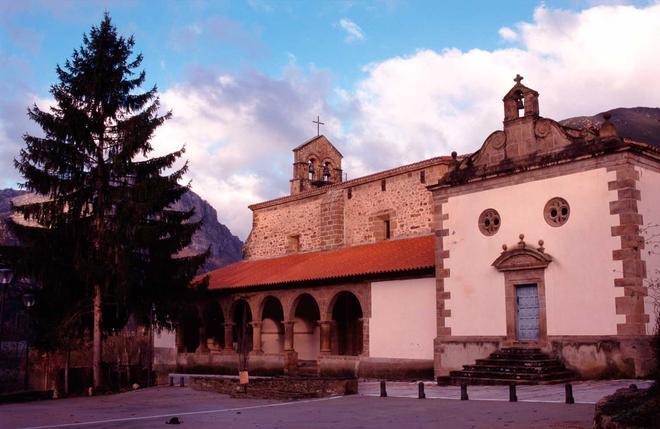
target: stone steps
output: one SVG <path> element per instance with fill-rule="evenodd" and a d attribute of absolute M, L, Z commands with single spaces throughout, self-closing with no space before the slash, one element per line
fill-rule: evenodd
<path fill-rule="evenodd" d="M 551 357 L 537 348 L 512 347 L 502 349 L 492 353 L 488 358 L 476 360 L 475 364 L 464 365 L 463 370 L 450 372 L 450 376 L 438 381 L 453 384 L 535 384 L 567 382 L 575 379 L 575 374 L 567 369 L 558 359 Z"/>

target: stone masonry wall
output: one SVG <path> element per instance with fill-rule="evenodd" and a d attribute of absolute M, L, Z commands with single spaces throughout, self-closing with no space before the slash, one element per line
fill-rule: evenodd
<path fill-rule="evenodd" d="M 253 228 L 244 246 L 245 259 L 276 257 L 286 255 L 290 236 L 299 236 L 299 252 L 328 250 L 340 247 L 372 243 L 384 238 L 385 219 L 390 221 L 390 238 L 396 238 L 428 234 L 432 233 L 432 195 L 425 187 L 436 182 L 447 171 L 447 162 L 435 159 L 420 162 L 394 171 L 378 173 L 374 175 L 311 191 L 309 197 L 304 194 L 286 198 L 280 203 L 276 199 L 272 204 L 264 203 L 253 206 Z"/>

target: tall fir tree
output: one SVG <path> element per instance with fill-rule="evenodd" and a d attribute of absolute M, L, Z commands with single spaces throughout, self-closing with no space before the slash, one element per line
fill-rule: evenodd
<path fill-rule="evenodd" d="M 59 82 L 50 88 L 57 105 L 45 111 L 35 105 L 28 110 L 28 116 L 42 128 L 44 137 L 24 135 L 25 147 L 14 164 L 26 180 L 21 187 L 44 197 L 39 201 L 13 207 L 26 221 L 14 223 L 13 228 L 23 246 L 12 258 L 20 275 L 29 275 L 42 285 L 41 295 L 48 301 L 41 306 L 56 310 L 51 304 L 67 305 L 52 297 L 64 297 L 73 305 L 92 310 L 80 312 L 60 310 L 56 324 L 63 326 L 79 313 L 81 322 L 91 322 L 93 341 L 93 381 L 95 388 L 101 386 L 101 347 L 103 334 L 111 328 L 121 328 L 131 314 L 144 322 L 150 320 L 153 306 L 159 326 L 170 326 L 177 314 L 192 278 L 209 253 L 184 257 L 179 254 L 188 244 L 201 222 L 190 222 L 194 210 L 183 212 L 169 209 L 189 188 L 179 184 L 188 167 L 187 161 L 181 168 L 174 168 L 185 148 L 163 156 L 148 158 L 153 149 L 151 142 L 154 131 L 170 117 L 171 113 L 160 115 L 156 86 L 145 92 L 138 92 L 145 81 L 145 71 L 137 71 L 142 61 L 142 55 L 133 56 L 134 38 L 120 37 L 107 12 L 99 26 L 92 27 L 89 34 L 83 36 L 83 44 L 62 67 L 56 67 Z"/>

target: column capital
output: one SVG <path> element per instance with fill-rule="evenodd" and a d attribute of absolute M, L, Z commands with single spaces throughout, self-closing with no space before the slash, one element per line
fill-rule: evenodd
<path fill-rule="evenodd" d="M 236 324 L 232 322 L 225 322 L 224 325 L 226 327 L 232 327 Z"/>
<path fill-rule="evenodd" d="M 291 326 L 295 324 L 296 323 L 295 320 L 287 320 L 282 322 L 285 325 L 289 325 Z"/>
<path fill-rule="evenodd" d="M 251 325 L 254 329 L 254 327 L 258 328 L 261 327 L 262 323 L 262 321 L 253 321 L 248 323 Z"/>

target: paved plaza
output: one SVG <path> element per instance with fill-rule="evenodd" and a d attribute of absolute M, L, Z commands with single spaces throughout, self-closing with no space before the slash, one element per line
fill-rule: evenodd
<path fill-rule="evenodd" d="M 379 428 L 530 428 L 590 428 L 592 424 L 594 403 L 601 397 L 633 382 L 643 388 L 651 383 L 630 380 L 575 383 L 574 388 L 576 405 L 563 404 L 564 386 L 522 386 L 518 388 L 519 403 L 508 403 L 508 387 L 492 386 L 470 386 L 469 391 L 470 401 L 459 401 L 460 392 L 457 387 L 439 387 L 430 382 L 425 384 L 428 400 L 417 400 L 417 383 L 388 383 L 388 398 L 379 398 L 379 382 L 360 382 L 360 395 L 296 401 L 281 401 L 234 399 L 215 393 L 194 391 L 186 387 L 159 387 L 112 395 L 0 405 L 0 428 L 144 428 L 163 427 L 170 417 L 177 416 L 183 423 L 176 427 L 203 428 Z"/>

